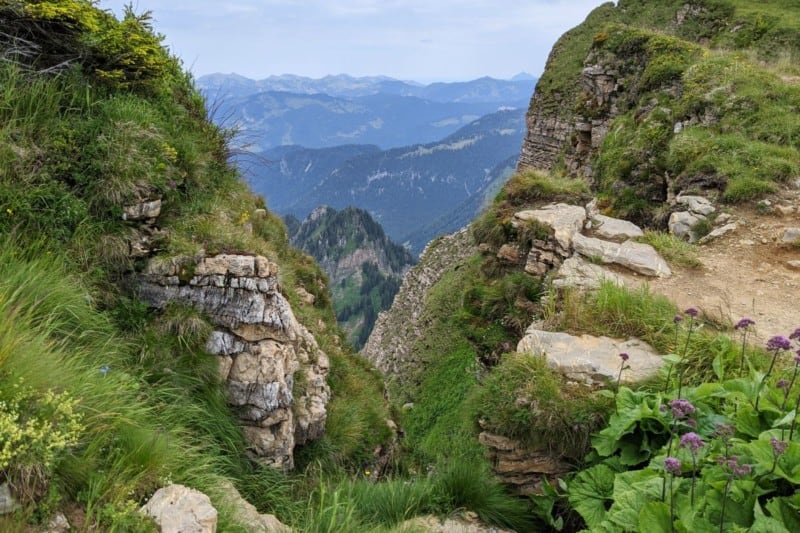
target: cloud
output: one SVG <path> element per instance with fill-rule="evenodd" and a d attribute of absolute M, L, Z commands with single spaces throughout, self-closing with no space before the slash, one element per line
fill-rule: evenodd
<path fill-rule="evenodd" d="M 153 12 L 156 29 L 165 36 L 169 47 L 192 67 L 196 75 L 214 72 L 235 72 L 256 78 L 288 72 L 314 76 L 344 72 L 357 75 L 384 74 L 406 79 L 433 80 L 464 79 L 483 75 L 508 76 L 523 70 L 540 73 L 550 47 L 560 34 L 581 22 L 602 0 L 270 0 L 195 0 L 191 2 L 177 2 L 173 0 L 134 0 L 135 11 L 149 10 Z M 101 0 L 100 6 L 118 13 L 129 0 Z"/>

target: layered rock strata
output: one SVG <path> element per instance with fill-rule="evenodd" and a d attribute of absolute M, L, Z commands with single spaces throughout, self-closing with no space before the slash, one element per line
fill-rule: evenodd
<path fill-rule="evenodd" d="M 430 290 L 442 277 L 445 273 L 454 269 L 477 251 L 466 228 L 456 233 L 442 237 L 431 242 L 422 253 L 419 264 L 407 273 L 390 311 L 380 313 L 370 337 L 362 350 L 361 355 L 368 359 L 383 373 L 401 379 L 409 374 L 406 370 L 418 366 L 419 362 L 414 359 L 412 349 L 413 345 L 423 334 L 427 325 L 423 321 L 422 313 L 425 301 Z"/>
<path fill-rule="evenodd" d="M 297 321 L 288 302 L 278 290 L 278 266 L 263 257 L 224 254 L 193 261 L 187 258 L 172 260 L 151 259 L 140 278 L 138 286 L 139 296 L 155 308 L 162 309 L 171 303 L 189 305 L 204 312 L 215 327 L 206 344 L 206 350 L 218 359 L 221 380 L 226 384 L 229 403 L 243 424 L 249 451 L 259 462 L 284 469 L 293 468 L 293 447 L 322 436 L 326 418 L 326 406 L 330 393 L 325 379 L 328 371 L 328 358 L 309 331 Z"/>

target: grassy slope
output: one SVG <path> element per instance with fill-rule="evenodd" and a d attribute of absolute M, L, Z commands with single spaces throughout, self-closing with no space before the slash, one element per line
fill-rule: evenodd
<path fill-rule="evenodd" d="M 0 256 L 0 314 L 3 326 L 0 390 L 9 392 L 21 377 L 32 390 L 24 400 L 38 417 L 11 420 L 19 427 L 33 428 L 43 416 L 47 390 L 64 391 L 76 400 L 82 423 L 70 444 L 51 457 L 46 436 L 30 436 L 30 450 L 0 464 L 0 477 L 12 477 L 31 468 L 42 476 L 23 476 L 17 488 L 35 495 L 19 516 L 3 518 L 3 530 L 21 527 L 21 522 L 46 520 L 50 511 L 75 503 L 98 527 L 129 531 L 147 527 L 133 511 L 158 487 L 173 480 L 207 491 L 216 501 L 218 480 L 230 477 L 259 508 L 277 513 L 284 521 L 304 523 L 306 484 L 251 464 L 245 459 L 243 437 L 228 409 L 212 361 L 201 349 L 210 326 L 192 310 L 176 307 L 157 317 L 126 288 L 125 275 L 143 265 L 127 256 L 130 228 L 121 221 L 121 206 L 138 198 L 164 197 L 159 225 L 165 232 L 155 245 L 167 255 L 228 252 L 262 253 L 279 263 L 281 288 L 331 359 L 330 381 L 334 397 L 329 407 L 328 432 L 321 442 L 300 454 L 308 465 L 323 459 L 330 469 L 353 469 L 372 458 L 372 450 L 389 436 L 379 377 L 344 347 L 333 315 L 323 274 L 309 257 L 289 247 L 283 223 L 270 213 L 258 214 L 264 202 L 250 193 L 227 162 L 229 134 L 208 122 L 203 102 L 176 60 L 168 56 L 144 18 L 130 14 L 120 23 L 81 0 L 60 0 L 51 2 L 0 3 L 7 27 L 0 46 L 19 61 L 0 65 L 0 174 Z M 300 286 L 317 296 L 314 307 L 301 307 L 295 289 Z M 229 510 L 222 506 L 222 529 L 233 530 Z M 66 57 L 82 59 L 52 72 L 49 68 Z M 24 50 L 37 44 L 42 54 L 28 57 Z"/>
<path fill-rule="evenodd" d="M 661 205 L 633 192 L 633 188 L 668 172 L 684 190 L 692 190 L 701 172 L 719 176 L 721 199 L 734 203 L 758 197 L 799 172 L 796 122 L 800 93 L 787 76 L 796 75 L 797 42 L 798 2 L 781 1 L 753 3 L 726 1 L 694 2 L 705 9 L 680 26 L 672 24 L 684 1 L 621 1 L 618 9 L 609 4 L 597 8 L 582 25 L 565 34 L 556 45 L 537 88 L 537 111 L 569 117 L 593 112 L 582 103 L 578 78 L 588 53 L 594 61 L 619 65 L 628 94 L 620 103 L 622 112 L 596 157 L 594 191 L 611 213 L 650 219 Z M 588 450 L 590 433 L 602 426 L 610 405 L 603 397 L 568 397 L 560 377 L 509 350 L 519 338 L 520 327 L 502 327 L 517 323 L 525 327 L 534 315 L 545 318 L 554 329 L 618 336 L 638 336 L 665 353 L 680 351 L 686 342 L 685 329 L 674 328 L 675 307 L 645 291 L 631 292 L 608 286 L 592 297 L 567 296 L 558 306 L 553 298 L 537 309 L 538 295 L 531 298 L 532 307 L 490 304 L 487 297 L 506 278 L 505 295 L 519 291 L 527 275 L 517 276 L 488 256 L 445 276 L 432 290 L 423 311 L 429 327 L 412 354 L 422 363 L 410 385 L 389 387 L 397 403 L 415 402 L 404 418 L 408 441 L 416 460 L 426 463 L 459 456 L 479 459 L 473 446 L 478 418 L 486 429 L 537 445 L 545 444 L 570 457 L 579 458 Z M 521 246 L 523 254 L 539 228 L 513 228 L 510 223 L 512 212 L 551 201 L 584 201 L 588 185 L 561 175 L 527 173 L 513 176 L 493 204 L 472 226 L 476 241 L 497 249 L 506 242 Z M 697 384 L 714 376 L 711 360 L 734 361 L 738 349 L 723 325 L 708 324 L 692 337 L 683 378 Z M 653 233 L 646 239 L 672 251 L 675 261 L 692 264 L 691 251 Z M 695 114 L 713 116 L 716 120 L 674 133 L 674 123 Z M 550 410 L 547 417 L 519 398 L 538 397 Z M 750 358 L 757 366 L 765 363 L 755 352 Z"/>

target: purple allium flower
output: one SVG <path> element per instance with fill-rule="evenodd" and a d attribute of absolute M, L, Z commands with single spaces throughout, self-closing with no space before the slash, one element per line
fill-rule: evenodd
<path fill-rule="evenodd" d="M 735 432 L 735 426 L 728 424 L 716 424 L 715 436 L 725 439 L 729 438 L 733 436 Z"/>
<path fill-rule="evenodd" d="M 788 446 L 788 442 L 780 440 L 772 436 L 770 443 L 773 449 L 775 456 L 779 456 L 783 454 Z"/>
<path fill-rule="evenodd" d="M 780 389 L 785 390 L 789 388 L 789 381 L 785 379 L 781 379 L 777 381 L 776 386 L 776 387 Z"/>
<path fill-rule="evenodd" d="M 627 362 L 629 359 L 629 354 L 627 353 L 620 353 L 619 355 L 620 359 L 624 362 Z"/>
<path fill-rule="evenodd" d="M 684 319 L 679 315 L 675 315 L 673 319 L 673 322 L 676 324 L 682 321 Z"/>
<path fill-rule="evenodd" d="M 672 410 L 673 416 L 677 419 L 682 419 L 696 412 L 696 408 L 687 400 L 683 399 L 675 399 L 670 402 L 670 406 Z"/>
<path fill-rule="evenodd" d="M 752 466 L 749 464 L 737 465 L 732 468 L 733 474 L 738 477 L 743 477 L 748 475 L 752 473 Z"/>
<path fill-rule="evenodd" d="M 680 460 L 674 457 L 667 457 L 664 462 L 664 467 L 666 471 L 673 475 L 681 475 L 681 469 L 682 465 Z"/>
<path fill-rule="evenodd" d="M 793 333 L 789 335 L 789 339 L 796 339 L 800 340 L 800 328 L 797 328 Z"/>
<path fill-rule="evenodd" d="M 693 318 L 698 316 L 699 312 L 696 308 L 692 307 L 690 307 L 684 311 L 685 314 Z"/>
<path fill-rule="evenodd" d="M 767 343 L 767 350 L 772 351 L 789 350 L 791 347 L 791 342 L 786 337 L 782 336 L 773 336 Z"/>
<path fill-rule="evenodd" d="M 750 326 L 755 324 L 755 322 L 751 319 L 746 317 L 741 319 L 740 319 L 734 327 L 735 330 L 743 329 L 747 329 Z"/>
<path fill-rule="evenodd" d="M 177 186 L 177 184 L 174 180 L 170 180 L 170 181 L 168 184 L 169 189 L 170 189 L 174 190 Z"/>
<path fill-rule="evenodd" d="M 681 436 L 680 441 L 680 447 L 685 448 L 689 448 L 692 453 L 696 453 L 697 450 L 705 445 L 701 437 L 697 434 L 693 432 L 689 432 Z"/>

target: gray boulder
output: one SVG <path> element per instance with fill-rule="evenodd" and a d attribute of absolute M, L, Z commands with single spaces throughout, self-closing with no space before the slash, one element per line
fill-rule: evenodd
<path fill-rule="evenodd" d="M 196 490 L 177 484 L 173 484 L 158 490 L 145 505 L 141 508 L 141 512 L 153 518 L 162 533 L 215 533 L 217 528 L 217 512 L 206 495 Z"/>
<path fill-rule="evenodd" d="M 668 223 L 670 233 L 680 238 L 688 240 L 690 242 L 694 242 L 695 238 L 692 228 L 695 224 L 705 218 L 686 211 L 682 211 L 678 212 L 673 212 L 670 216 Z"/>
<path fill-rule="evenodd" d="M 584 207 L 560 203 L 548 205 L 540 209 L 520 211 L 514 214 L 512 221 L 513 227 L 519 227 L 529 220 L 546 226 L 552 229 L 557 243 L 565 250 L 569 250 L 571 245 L 573 236 L 581 230 L 586 220 L 586 211 Z"/>
<path fill-rule="evenodd" d="M 670 277 L 672 273 L 668 265 L 652 246 L 642 243 L 627 241 L 621 244 L 584 236 L 577 233 L 573 238 L 573 246 L 576 252 L 585 257 L 598 260 L 605 264 L 617 264 L 633 271 L 647 276 L 660 277 Z"/>
<path fill-rule="evenodd" d="M 782 234 L 781 239 L 782 242 L 788 244 L 795 244 L 800 243 L 800 228 L 796 227 L 788 227 L 790 228 L 785 228 Z"/>
<path fill-rule="evenodd" d="M 622 364 L 620 353 L 626 353 L 630 356 L 626 364 L 629 368 L 622 372 L 621 383 L 629 384 L 643 382 L 656 376 L 663 364 L 662 357 L 649 345 L 637 339 L 630 339 L 625 341 L 588 335 L 575 336 L 560 332 L 550 332 L 537 329 L 531 326 L 517 345 L 517 352 L 545 357 L 549 366 L 560 371 L 568 378 L 589 384 L 602 383 L 616 380 Z"/>
<path fill-rule="evenodd" d="M 621 242 L 642 236 L 643 232 L 641 228 L 631 222 L 598 214 L 592 217 L 592 229 L 595 236 L 600 238 L 617 242 Z"/>
<path fill-rule="evenodd" d="M 603 280 L 607 280 L 612 282 L 617 285 L 624 285 L 620 276 L 604 267 L 590 262 L 578 255 L 566 259 L 557 272 L 552 282 L 555 287 L 560 288 L 574 287 L 580 289 L 591 290 L 595 290 L 599 288 Z"/>
<path fill-rule="evenodd" d="M 677 203 L 687 206 L 689 211 L 697 215 L 706 216 L 716 211 L 715 207 L 711 203 L 707 198 L 699 196 L 687 195 L 681 195 L 676 198 Z"/>

